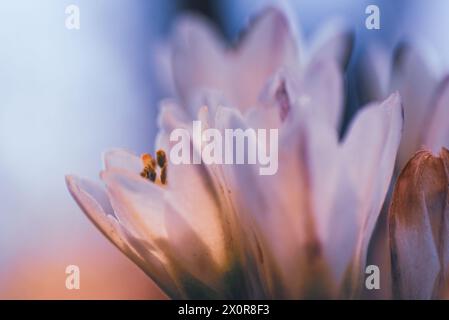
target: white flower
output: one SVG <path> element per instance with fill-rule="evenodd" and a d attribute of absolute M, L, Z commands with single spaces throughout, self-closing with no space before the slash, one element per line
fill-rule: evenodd
<path fill-rule="evenodd" d="M 192 131 L 192 119 L 200 119 L 207 127 L 219 130 L 274 127 L 279 129 L 279 169 L 274 176 L 260 176 L 255 165 L 174 165 L 161 154 L 156 164 L 147 155 L 142 158 L 120 149 L 107 152 L 104 157 L 105 166 L 100 175 L 103 185 L 74 176 L 67 176 L 68 188 L 84 212 L 111 241 L 147 273 L 172 298 L 281 298 L 348 297 L 357 293 L 366 258 L 367 246 L 390 182 L 402 128 L 402 111 L 399 94 L 393 94 L 385 101 L 367 106 L 358 113 L 343 140 L 339 141 L 337 128 L 341 111 L 341 72 L 333 57 L 320 59 L 306 67 L 309 71 L 288 66 L 285 59 L 292 48 L 289 28 L 281 14 L 273 9 L 259 19 L 236 52 L 218 51 L 210 35 L 200 28 L 201 41 L 190 40 L 188 44 L 196 44 L 177 67 L 187 69 L 177 75 L 181 102 L 165 101 L 160 111 L 157 149 L 168 152 L 171 148 L 170 133 L 177 127 Z M 200 78 L 224 91 L 225 100 L 198 88 L 204 84 Z M 201 154 L 201 150 L 191 141 L 192 149 Z M 254 61 L 259 55 L 264 58 L 253 66 Z M 200 100 L 189 98 L 192 91 Z M 214 63 L 207 63 L 206 59 L 215 58 Z"/>
<path fill-rule="evenodd" d="M 301 41 L 300 31 L 294 28 L 289 20 L 280 9 L 269 7 L 250 20 L 249 25 L 234 47 L 229 47 L 212 25 L 206 20 L 197 16 L 187 15 L 180 18 L 176 25 L 172 42 L 164 52 L 166 57 L 172 57 L 165 65 L 164 79 L 169 74 L 173 75 L 172 89 L 182 105 L 190 110 L 192 115 L 196 115 L 198 105 L 206 104 L 204 91 L 220 91 L 220 100 L 223 104 L 237 108 L 244 114 L 260 104 L 266 90 L 276 90 L 281 82 L 289 78 L 291 90 L 295 90 L 295 97 L 313 101 L 316 109 L 326 115 L 335 125 L 339 125 L 343 104 L 341 69 L 348 59 L 352 48 L 352 32 L 339 20 L 332 20 L 319 31 L 309 46 L 305 46 Z M 321 91 L 324 85 L 330 93 L 323 95 Z M 336 100 L 321 100 L 331 96 Z"/>
<path fill-rule="evenodd" d="M 343 142 L 338 143 L 336 130 L 325 121 L 304 111 L 281 130 L 278 174 L 271 176 L 261 176 L 249 165 L 221 166 L 193 165 L 169 165 L 167 184 L 154 183 L 140 176 L 143 166 L 139 157 L 118 149 L 105 154 L 105 170 L 100 174 L 106 190 L 86 180 L 71 176 L 67 178 L 69 190 L 85 212 L 104 233 L 126 254 L 154 279 L 171 297 L 194 298 L 297 298 L 315 296 L 331 297 L 339 294 L 345 274 L 355 258 L 354 273 L 356 277 L 363 265 L 368 241 L 387 190 L 400 137 L 402 118 L 399 98 L 397 93 L 380 105 L 366 107 L 357 117 Z M 182 121 L 182 109 L 170 104 L 161 111 L 159 147 L 168 150 L 168 134 L 172 128 L 188 127 L 188 123 Z M 207 125 L 219 128 L 245 128 L 245 119 L 235 110 L 218 106 L 212 115 L 201 115 L 202 119 L 214 119 Z M 210 112 L 207 108 L 201 108 L 200 113 Z"/>

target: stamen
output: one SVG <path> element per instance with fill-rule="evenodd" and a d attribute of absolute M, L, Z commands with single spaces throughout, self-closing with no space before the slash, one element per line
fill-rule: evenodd
<path fill-rule="evenodd" d="M 166 164 L 167 161 L 165 152 L 162 150 L 158 150 L 156 156 L 157 154 L 157 162 L 160 168 L 163 168 Z"/>
<path fill-rule="evenodd" d="M 151 180 L 149 181 L 155 182 L 156 180 L 157 174 L 155 170 L 151 171 L 150 170 L 148 177 Z"/>
<path fill-rule="evenodd" d="M 153 158 L 150 154 L 146 153 L 141 156 L 142 161 L 143 165 L 143 169 L 140 174 L 144 178 L 148 179 L 153 182 L 157 183 L 157 164 L 161 168 L 160 173 L 160 181 L 163 185 L 167 183 L 167 164 L 168 164 L 166 155 L 163 150 L 158 150 L 156 156 L 157 160 Z"/>
<path fill-rule="evenodd" d="M 161 169 L 161 173 L 160 176 L 161 182 L 162 184 L 166 184 L 167 182 L 167 165 L 166 165 Z"/>
<path fill-rule="evenodd" d="M 146 153 L 144 154 L 142 154 L 141 158 L 144 165 L 144 167 L 151 166 L 154 170 L 156 166 L 156 162 L 155 160 L 150 154 Z"/>

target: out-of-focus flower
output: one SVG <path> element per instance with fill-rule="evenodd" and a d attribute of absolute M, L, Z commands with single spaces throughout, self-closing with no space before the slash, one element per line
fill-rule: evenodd
<path fill-rule="evenodd" d="M 401 173 L 396 184 L 389 213 L 390 239 L 392 266 L 393 290 L 395 298 L 410 299 L 427 299 L 441 297 L 448 284 L 448 251 L 449 239 L 447 218 L 449 211 L 449 151 L 443 148 L 438 156 L 434 156 L 430 151 L 419 151 L 407 164 Z"/>
<path fill-rule="evenodd" d="M 363 86 L 362 91 L 365 99 L 383 99 L 390 91 L 398 90 L 403 100 L 404 112 L 404 131 L 398 156 L 398 167 L 400 171 L 415 152 L 424 148 L 437 152 L 442 147 L 449 147 L 449 75 L 442 76 L 431 50 L 421 52 L 415 47 L 405 44 L 397 47 L 392 60 L 381 46 L 372 46 L 367 52 L 363 65 L 361 74 Z"/>
<path fill-rule="evenodd" d="M 168 151 L 173 145 L 169 138 L 174 129 L 182 128 L 192 133 L 192 120 L 199 119 L 205 128 L 217 128 L 222 134 L 226 129 L 279 128 L 279 167 L 276 175 L 260 176 L 254 165 L 172 164 L 160 152 L 157 161 L 121 150 L 108 151 L 104 157 L 105 169 L 101 174 L 103 185 L 74 176 L 67 176 L 68 188 L 84 212 L 110 240 L 148 274 L 172 298 L 274 298 L 349 297 L 358 291 L 364 268 L 368 243 L 390 182 L 402 128 L 402 110 L 399 94 L 393 94 L 383 102 L 366 106 L 355 118 L 344 139 L 339 142 L 337 129 L 341 110 L 341 72 L 335 57 L 311 58 L 305 74 L 292 57 L 296 46 L 285 17 L 276 9 L 269 9 L 259 17 L 237 48 L 232 51 L 217 49 L 216 38 L 195 22 L 189 21 L 187 30 L 196 30 L 194 38 L 190 32 L 182 62 L 177 66 L 180 101 L 165 101 L 160 109 L 157 149 Z M 191 149 L 201 156 L 203 150 L 190 139 Z M 155 175 L 154 168 L 158 165 L 162 169 L 160 178 Z M 259 141 L 248 140 L 248 145 L 256 142 L 260 148 Z M 209 87 L 222 93 L 210 92 Z M 141 177 L 151 173 L 150 179 Z"/>
<path fill-rule="evenodd" d="M 170 61 L 165 61 L 166 72 L 173 76 L 172 90 L 180 99 L 182 104 L 188 107 L 198 104 L 199 96 L 203 97 L 204 90 L 217 90 L 221 92 L 228 105 L 238 108 L 244 113 L 260 103 L 260 95 L 269 80 L 277 73 L 281 81 L 288 74 L 294 74 L 297 84 L 294 90 L 302 90 L 303 96 L 316 95 L 316 108 L 326 106 L 334 122 L 338 122 L 343 104 L 341 92 L 342 82 L 339 70 L 346 62 L 351 52 L 352 44 L 352 32 L 340 21 L 334 20 L 318 33 L 310 48 L 301 45 L 299 31 L 294 31 L 288 18 L 278 8 L 270 7 L 263 11 L 251 21 L 246 31 L 234 47 L 229 47 L 212 25 L 206 19 L 190 15 L 182 16 L 176 25 L 172 42 L 164 53 L 165 58 L 172 57 Z M 317 92 L 318 83 L 341 95 L 333 94 L 337 101 L 322 101 L 317 98 L 327 97 Z M 196 110 L 191 114 L 196 115 Z M 335 110 L 331 109 L 335 104 Z"/>

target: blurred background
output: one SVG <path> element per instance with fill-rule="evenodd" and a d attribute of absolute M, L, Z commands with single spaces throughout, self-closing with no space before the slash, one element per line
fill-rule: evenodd
<path fill-rule="evenodd" d="M 379 43 L 390 52 L 400 39 L 429 42 L 444 61 L 449 61 L 449 42 L 445 41 L 448 28 L 449 1 L 439 0 L 427 1 L 401 0 L 397 1 L 303 0 L 283 1 L 247 0 L 179 1 L 153 0 L 59 0 L 17 0 L 0 2 L 0 298 L 7 299 L 79 299 L 122 299 L 165 298 L 144 274 L 113 247 L 95 228 L 76 205 L 65 187 L 64 176 L 70 173 L 96 178 L 101 167 L 101 152 L 112 147 L 123 147 L 139 153 L 152 150 L 156 129 L 155 122 L 158 100 L 166 96 L 156 73 L 159 67 L 155 58 L 160 44 L 166 42 L 176 16 L 186 11 L 196 11 L 208 16 L 229 41 L 234 41 L 251 14 L 271 2 L 286 7 L 296 16 L 307 41 L 323 22 L 334 17 L 342 17 L 355 31 L 355 49 L 347 71 L 348 106 L 347 119 L 355 110 L 358 102 L 351 89 L 355 85 L 352 70 L 369 42 Z M 65 289 L 65 267 L 71 264 L 79 265 L 81 272 L 81 290 Z M 365 7 L 370 4 L 378 4 L 381 14 L 381 30 L 365 29 Z M 65 8 L 72 3 L 80 8 L 80 30 L 65 29 Z"/>

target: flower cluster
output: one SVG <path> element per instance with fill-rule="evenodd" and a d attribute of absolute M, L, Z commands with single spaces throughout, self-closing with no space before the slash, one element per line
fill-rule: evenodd
<path fill-rule="evenodd" d="M 445 295 L 447 264 L 449 197 L 449 152 L 445 148 L 437 157 L 425 150 L 414 153 L 423 146 L 433 149 L 449 145 L 449 92 L 446 79 L 431 81 L 423 59 L 408 48 L 403 48 L 392 72 L 391 83 L 371 83 L 372 87 L 383 87 L 376 100 L 361 108 L 352 120 L 343 137 L 339 133 L 343 116 L 344 96 L 344 69 L 351 52 L 353 34 L 339 22 L 323 28 L 308 47 L 299 42 L 300 37 L 282 11 L 269 7 L 251 21 L 244 35 L 234 47 L 228 47 L 211 25 L 200 17 L 186 16 L 178 21 L 170 47 L 173 99 L 161 102 L 158 120 L 159 131 L 156 141 L 156 160 L 147 154 L 140 157 L 128 151 L 117 149 L 105 153 L 101 184 L 72 175 L 66 178 L 69 190 L 81 208 L 97 227 L 125 254 L 141 268 L 171 298 L 261 299 L 358 298 L 362 290 L 370 241 L 395 173 L 411 157 L 396 181 L 389 214 L 393 291 L 398 298 L 430 298 Z M 275 128 L 279 130 L 278 171 L 273 175 L 260 175 L 254 164 L 172 164 L 167 156 L 173 145 L 169 134 L 180 127 L 191 133 L 194 120 L 201 120 L 204 129 L 213 128 L 223 133 L 227 129 L 260 129 Z M 192 152 L 201 155 L 203 147 L 189 141 Z"/>

